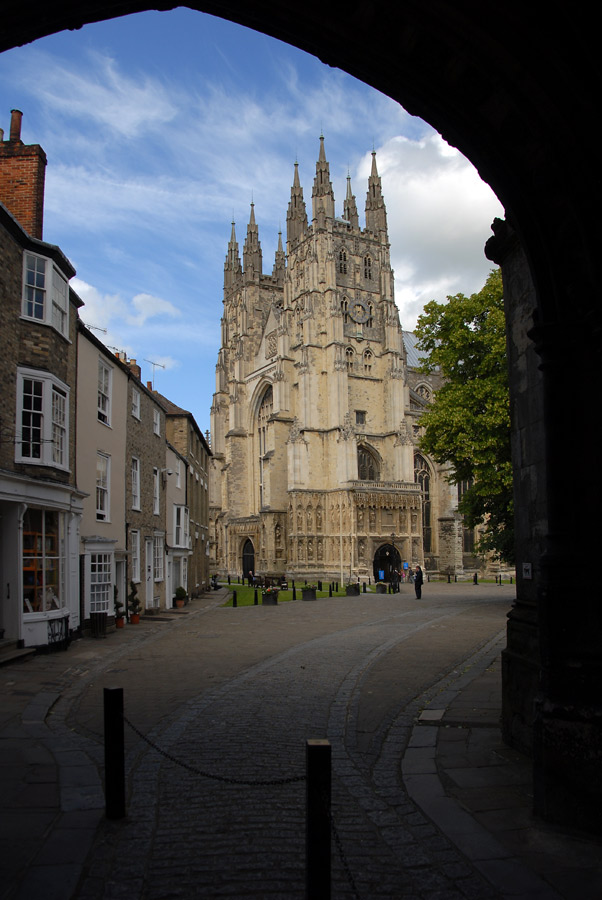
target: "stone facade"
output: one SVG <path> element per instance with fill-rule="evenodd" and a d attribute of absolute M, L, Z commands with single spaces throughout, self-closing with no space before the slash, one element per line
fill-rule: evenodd
<path fill-rule="evenodd" d="M 338 217 L 322 137 L 312 193 L 312 219 L 308 219 L 296 164 L 287 217 L 286 255 L 280 239 L 271 276 L 262 273 L 262 253 L 252 205 L 241 264 L 234 224 L 225 263 L 222 338 L 216 368 L 216 386 L 211 413 L 214 480 L 211 499 L 212 564 L 221 574 L 257 572 L 267 575 L 348 580 L 389 577 L 392 569 L 419 563 L 453 572 L 462 571 L 462 522 L 456 511 L 456 489 L 451 490 L 437 466 L 418 451 L 419 415 L 436 387 L 431 378 L 412 372 L 394 299 L 385 205 L 374 153 L 365 206 L 365 228 L 361 228 L 349 178 L 342 217 Z"/>

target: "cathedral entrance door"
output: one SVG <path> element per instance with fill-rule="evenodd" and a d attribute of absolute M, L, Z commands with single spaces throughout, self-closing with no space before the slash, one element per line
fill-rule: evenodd
<path fill-rule="evenodd" d="M 395 579 L 392 578 L 394 570 L 400 571 L 401 567 L 401 558 L 397 549 L 391 544 L 384 544 L 376 552 L 374 557 L 373 566 L 374 577 L 375 581 L 383 581 L 390 582 Z"/>
<path fill-rule="evenodd" d="M 253 542 L 248 538 L 243 545 L 242 556 L 242 568 L 243 576 L 248 578 L 250 573 L 255 574 L 254 549 Z"/>

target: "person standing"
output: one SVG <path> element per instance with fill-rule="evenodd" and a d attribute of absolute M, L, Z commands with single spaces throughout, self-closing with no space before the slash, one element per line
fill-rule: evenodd
<path fill-rule="evenodd" d="M 417 564 L 415 571 L 414 578 L 414 582 L 416 597 L 416 599 L 421 599 L 421 595 L 423 580 L 423 573 L 421 567 Z"/>

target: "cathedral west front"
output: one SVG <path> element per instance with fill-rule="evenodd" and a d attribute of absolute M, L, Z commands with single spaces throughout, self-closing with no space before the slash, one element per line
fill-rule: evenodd
<path fill-rule="evenodd" d="M 224 269 L 224 305 L 211 418 L 212 472 L 210 503 L 211 568 L 221 575 L 257 574 L 303 580 L 389 580 L 393 570 L 420 564 L 428 570 L 449 573 L 463 572 L 465 544 L 461 517 L 457 512 L 457 487 L 449 484 L 441 470 L 418 448 L 420 413 L 437 387 L 432 377 L 419 374 L 412 334 L 402 331 L 394 295 L 385 203 L 374 152 L 362 227 L 349 176 L 341 215 L 337 215 L 324 141 L 321 136 L 309 217 L 296 163 L 286 221 L 286 252 L 280 234 L 272 274 L 265 274 L 253 203 L 241 259 L 233 223 Z"/>

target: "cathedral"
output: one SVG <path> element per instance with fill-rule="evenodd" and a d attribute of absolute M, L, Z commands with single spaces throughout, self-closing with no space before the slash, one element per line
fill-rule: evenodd
<path fill-rule="evenodd" d="M 211 417 L 212 472 L 210 502 L 211 568 L 221 575 L 259 574 L 274 578 L 347 581 L 390 580 L 393 572 L 420 564 L 429 571 L 461 573 L 466 560 L 462 519 L 457 510 L 458 489 L 445 479 L 443 470 L 419 450 L 420 415 L 437 386 L 433 377 L 420 374 L 412 334 L 402 330 L 395 301 L 384 195 L 373 151 L 362 229 L 349 177 L 341 216 L 337 216 L 324 140 L 321 136 L 309 218 L 296 162 L 286 221 L 286 252 L 280 234 L 272 274 L 265 274 L 253 203 L 241 260 L 233 222 L 224 269 L 223 315 Z"/>

